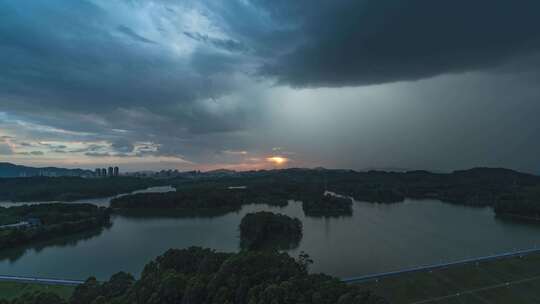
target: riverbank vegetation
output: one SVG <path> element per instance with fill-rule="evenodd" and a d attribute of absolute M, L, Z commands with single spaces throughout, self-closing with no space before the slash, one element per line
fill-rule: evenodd
<path fill-rule="evenodd" d="M 13 248 L 18 246 L 27 245 L 33 242 L 48 240 L 55 238 L 97 229 L 110 225 L 109 209 L 89 204 L 75 204 L 51 203 L 49 204 L 25 205 L 21 206 L 5 208 L 0 207 L 0 218 L 14 220 L 18 221 L 16 226 L 6 226 L 0 227 L 0 249 Z"/>
<path fill-rule="evenodd" d="M 522 187 L 499 197 L 497 201 L 494 205 L 494 210 L 497 216 L 518 219 L 540 221 L 540 185 L 535 185 L 537 186 Z"/>
<path fill-rule="evenodd" d="M 302 224 L 300 220 L 296 218 L 292 218 L 286 215 L 263 211 L 261 212 L 251 213 L 247 214 L 243 217 L 239 226 L 241 243 L 241 248 L 251 250 L 270 248 L 283 250 L 292 249 L 297 247 L 302 237 Z"/>
<path fill-rule="evenodd" d="M 348 285 L 333 277 L 321 274 L 308 274 L 305 259 L 296 260 L 285 253 L 279 253 L 275 251 L 245 251 L 238 253 L 222 253 L 207 249 L 193 247 L 184 250 L 171 249 L 146 265 L 139 280 L 135 280 L 131 275 L 124 273 L 114 274 L 109 281 L 101 283 L 92 278 L 76 288 L 69 300 L 65 301 L 53 294 L 36 293 L 21 300 L 16 300 L 8 304 L 67 304 L 96 304 L 100 303 L 131 304 L 161 304 L 188 303 L 192 304 L 225 303 L 246 304 L 250 303 L 265 304 L 309 303 L 324 304 L 380 304 L 387 303 L 384 299 L 368 291 L 362 291 L 357 287 Z M 41 301 L 35 301 L 39 296 Z"/>
<path fill-rule="evenodd" d="M 0 201 L 15 201 L 20 202 L 43 201 L 73 201 L 81 199 L 86 199 L 103 197 L 107 197 L 143 189 L 154 186 L 166 185 L 163 180 L 137 178 L 133 177 L 88 178 L 76 177 L 27 177 L 25 178 L 0 178 Z"/>

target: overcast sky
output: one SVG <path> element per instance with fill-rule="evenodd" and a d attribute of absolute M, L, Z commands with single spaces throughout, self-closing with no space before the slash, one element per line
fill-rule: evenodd
<path fill-rule="evenodd" d="M 392 168 L 451 170 L 480 166 L 507 167 L 540 174 L 540 2 L 536 0 L 462 0 L 444 1 L 422 0 L 109 0 L 0 0 L 0 161 L 39 166 L 49 165 L 90 168 L 117 163 L 124 170 L 175 168 L 181 170 L 227 168 L 242 170 L 273 167 Z"/>

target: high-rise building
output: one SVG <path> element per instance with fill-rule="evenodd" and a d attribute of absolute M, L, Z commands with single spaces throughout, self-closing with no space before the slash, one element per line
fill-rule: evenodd
<path fill-rule="evenodd" d="M 106 177 L 107 176 L 107 172 L 106 168 L 102 168 L 101 171 L 101 177 Z"/>
<path fill-rule="evenodd" d="M 115 166 L 114 169 L 114 175 L 115 177 L 119 176 L 119 167 Z"/>
<path fill-rule="evenodd" d="M 101 175 L 101 169 L 100 168 L 96 168 L 95 171 L 95 175 L 96 177 L 100 177 Z"/>
<path fill-rule="evenodd" d="M 108 167 L 108 174 L 106 174 L 110 177 L 112 177 L 114 172 L 114 171 L 113 167 Z"/>

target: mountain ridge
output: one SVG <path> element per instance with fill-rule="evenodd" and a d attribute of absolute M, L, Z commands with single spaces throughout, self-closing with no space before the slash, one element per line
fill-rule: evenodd
<path fill-rule="evenodd" d="M 91 175 L 93 171 L 77 168 L 78 169 L 73 169 L 54 167 L 33 167 L 21 165 L 17 165 L 9 162 L 0 162 L 0 178 L 19 177 L 44 176 L 78 176 Z"/>

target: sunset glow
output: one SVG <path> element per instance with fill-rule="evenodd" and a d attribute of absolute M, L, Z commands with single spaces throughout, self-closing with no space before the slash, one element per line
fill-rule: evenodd
<path fill-rule="evenodd" d="M 274 157 L 269 157 L 266 159 L 267 161 L 279 166 L 286 164 L 286 163 L 290 160 L 284 157 L 276 156 L 272 156 Z"/>

